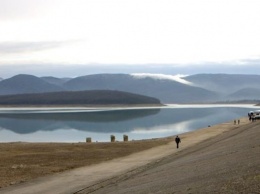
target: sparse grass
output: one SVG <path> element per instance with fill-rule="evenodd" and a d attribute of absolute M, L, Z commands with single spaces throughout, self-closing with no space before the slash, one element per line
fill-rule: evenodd
<path fill-rule="evenodd" d="M 131 154 L 140 151 L 169 143 L 173 139 L 167 138 L 160 139 L 137 141 L 124 142 L 104 143 L 0 143 L 0 172 L 1 176 L 0 183 L 0 188 L 5 187 L 9 185 L 18 183 L 42 176 L 75 168 L 95 164 Z"/>

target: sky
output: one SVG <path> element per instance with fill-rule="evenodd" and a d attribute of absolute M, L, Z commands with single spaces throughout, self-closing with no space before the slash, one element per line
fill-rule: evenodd
<path fill-rule="evenodd" d="M 48 75 L 62 77 L 70 77 L 98 73 L 148 73 L 171 74 L 221 73 L 260 74 L 260 0 L 254 0 L 0 0 L 0 77 L 5 78 L 21 73 L 33 74 L 41 76 Z"/>

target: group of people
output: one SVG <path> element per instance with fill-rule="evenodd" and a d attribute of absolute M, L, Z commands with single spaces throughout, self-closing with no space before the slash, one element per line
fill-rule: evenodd
<path fill-rule="evenodd" d="M 254 117 L 254 113 L 253 112 L 249 112 L 248 115 L 250 121 L 254 121 L 257 119 Z M 175 141 L 177 146 L 177 150 L 179 148 L 179 144 L 181 141 L 180 137 L 178 136 L 176 136 Z M 239 126 L 240 122 L 240 119 L 236 120 L 235 118 L 234 123 L 234 125 L 238 124 Z"/>

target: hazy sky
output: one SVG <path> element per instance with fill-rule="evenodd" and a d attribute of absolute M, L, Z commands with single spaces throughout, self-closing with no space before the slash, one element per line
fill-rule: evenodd
<path fill-rule="evenodd" d="M 232 69 L 237 73 L 253 73 L 260 74 L 259 64 L 260 60 L 260 0 L 255 0 L 0 0 L 0 77 L 9 76 L 16 73 L 30 73 L 66 76 L 74 76 L 82 74 L 107 72 L 111 73 L 130 72 L 174 73 L 211 72 L 223 72 L 232 73 Z"/>

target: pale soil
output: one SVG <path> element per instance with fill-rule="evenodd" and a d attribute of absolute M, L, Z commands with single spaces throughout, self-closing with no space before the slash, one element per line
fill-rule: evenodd
<path fill-rule="evenodd" d="M 131 154 L 132 153 L 141 151 L 152 147 L 166 144 L 171 141 L 168 137 L 163 139 L 125 142 L 103 143 L 0 143 L 0 188 L 26 181 L 39 177 L 54 173 L 89 165 L 95 164 Z"/>
<path fill-rule="evenodd" d="M 0 172 L 2 177 L 2 172 L 6 173 L 3 178 L 7 180 L 12 177 L 16 180 L 12 182 L 5 182 L 6 186 L 12 183 L 18 183 L 23 180 L 29 183 L 18 184 L 0 189 L 0 193 L 34 193 L 131 193 L 250 193 L 259 193 L 260 188 L 260 121 L 250 123 L 247 118 L 243 118 L 240 125 L 234 125 L 233 122 L 229 122 L 184 134 L 180 135 L 182 141 L 180 145 L 180 149 L 176 149 L 172 138 L 154 140 L 123 143 L 73 144 L 28 144 L 24 143 L 4 144 L 0 144 L 0 167 L 5 170 Z M 91 164 L 103 161 L 107 161 L 102 163 L 69 171 L 52 176 L 47 176 L 33 181 L 28 181 L 29 179 L 59 171 L 87 165 L 91 157 L 93 161 Z M 150 147 L 157 146 L 146 151 L 138 152 L 142 149 L 146 149 Z M 111 160 L 113 156 L 125 156 L 120 158 Z M 29 164 L 29 158 L 33 158 L 34 163 Z M 13 153 L 11 158 L 7 160 L 9 153 Z M 87 154 L 88 147 L 92 155 Z M 27 178 L 22 178 L 28 171 Z M 2 155 L 6 157 L 3 162 Z"/>

